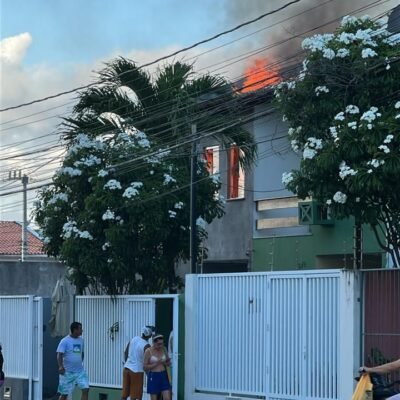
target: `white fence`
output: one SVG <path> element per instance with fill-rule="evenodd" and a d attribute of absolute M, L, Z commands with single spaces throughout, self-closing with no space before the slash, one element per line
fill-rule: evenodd
<path fill-rule="evenodd" d="M 255 396 L 271 400 L 312 399 L 347 400 L 351 397 L 358 350 L 355 315 L 358 311 L 354 290 L 354 277 L 351 272 L 336 271 L 308 271 L 310 272 L 192 275 L 187 277 L 185 303 L 186 326 L 185 369 L 188 373 L 185 380 L 185 399 L 219 399 L 231 396 L 241 397 Z"/>
<path fill-rule="evenodd" d="M 141 328 L 146 325 L 155 325 L 156 299 L 170 299 L 173 303 L 173 326 L 174 334 L 173 339 L 175 352 L 173 356 L 173 400 L 177 399 L 178 350 L 178 332 L 179 328 L 178 309 L 178 295 L 134 295 L 130 296 L 75 296 L 75 320 L 82 322 L 83 326 L 83 335 L 85 342 L 85 365 L 88 372 L 90 385 L 95 387 L 122 388 L 123 352 L 126 345 L 133 336 L 140 334 Z"/>
<path fill-rule="evenodd" d="M 42 400 L 43 376 L 42 377 L 43 365 L 43 301 L 41 297 L 25 296 L 0 296 L 0 343 L 2 343 L 3 351 L 5 362 L 5 371 L 6 377 L 28 380 L 28 400 Z"/>

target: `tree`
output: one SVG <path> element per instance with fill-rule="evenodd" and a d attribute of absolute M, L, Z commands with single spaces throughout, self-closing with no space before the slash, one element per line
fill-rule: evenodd
<path fill-rule="evenodd" d="M 68 151 L 61 168 L 53 177 L 51 186 L 42 190 L 34 215 L 45 236 L 46 252 L 63 260 L 70 269 L 70 277 L 80 293 L 87 288 L 94 293 L 122 294 L 127 293 L 158 293 L 179 288 L 183 284 L 175 273 L 176 261 L 189 259 L 189 249 L 190 125 L 195 121 L 199 131 L 215 137 L 227 147 L 234 143 L 244 151 L 243 164 L 248 165 L 254 160 L 255 148 L 249 133 L 243 128 L 240 117 L 240 104 L 230 85 L 222 78 L 209 75 L 194 76 L 192 66 L 178 62 L 160 69 L 153 82 L 149 74 L 129 60 L 117 58 L 99 72 L 100 84 L 80 92 L 71 116 L 65 119 L 62 128 L 63 139 Z M 221 186 L 217 176 L 210 176 L 205 163 L 200 156 L 197 165 L 197 177 L 198 243 L 207 236 L 203 224 L 223 215 L 223 198 L 215 195 Z"/>
<path fill-rule="evenodd" d="M 289 124 L 289 134 L 293 150 L 302 154 L 299 169 L 282 175 L 283 184 L 301 198 L 309 196 L 330 208 L 331 213 L 338 219 L 354 216 L 357 224 L 365 223 L 371 226 L 381 248 L 390 253 L 395 266 L 400 267 L 400 94 L 400 59 L 400 34 L 392 35 L 384 27 L 383 21 L 375 22 L 368 17 L 359 18 L 345 16 L 340 27 L 332 34 L 316 35 L 303 41 L 303 48 L 307 51 L 302 70 L 296 78 L 278 85 L 275 94 L 276 106 L 282 111 Z"/>

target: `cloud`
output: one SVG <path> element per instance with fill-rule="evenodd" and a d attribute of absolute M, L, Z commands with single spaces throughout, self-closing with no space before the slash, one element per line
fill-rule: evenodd
<path fill-rule="evenodd" d="M 32 42 L 32 38 L 29 33 L 25 32 L 18 35 L 6 38 L 0 41 L 0 62 L 13 65 L 18 64 L 22 61 L 26 53 Z"/>

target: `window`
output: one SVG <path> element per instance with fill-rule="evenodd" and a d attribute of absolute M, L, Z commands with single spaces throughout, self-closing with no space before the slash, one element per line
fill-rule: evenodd
<path fill-rule="evenodd" d="M 212 175 L 217 175 L 219 172 L 219 146 L 213 146 L 211 147 L 206 147 L 205 152 L 205 158 L 207 162 L 207 168 L 211 176 Z"/>
<path fill-rule="evenodd" d="M 228 152 L 228 199 L 237 199 L 244 198 L 244 193 L 245 177 L 243 168 L 239 165 L 239 157 L 243 154 L 241 150 L 236 145 L 232 145 Z"/>

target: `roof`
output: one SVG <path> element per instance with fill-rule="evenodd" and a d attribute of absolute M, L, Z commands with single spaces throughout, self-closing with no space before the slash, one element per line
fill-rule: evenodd
<path fill-rule="evenodd" d="M 0 255 L 21 255 L 22 228 L 21 224 L 14 221 L 0 221 Z M 44 243 L 36 236 L 28 230 L 27 235 L 28 246 L 28 250 L 27 254 L 32 255 L 45 255 L 43 248 Z"/>

